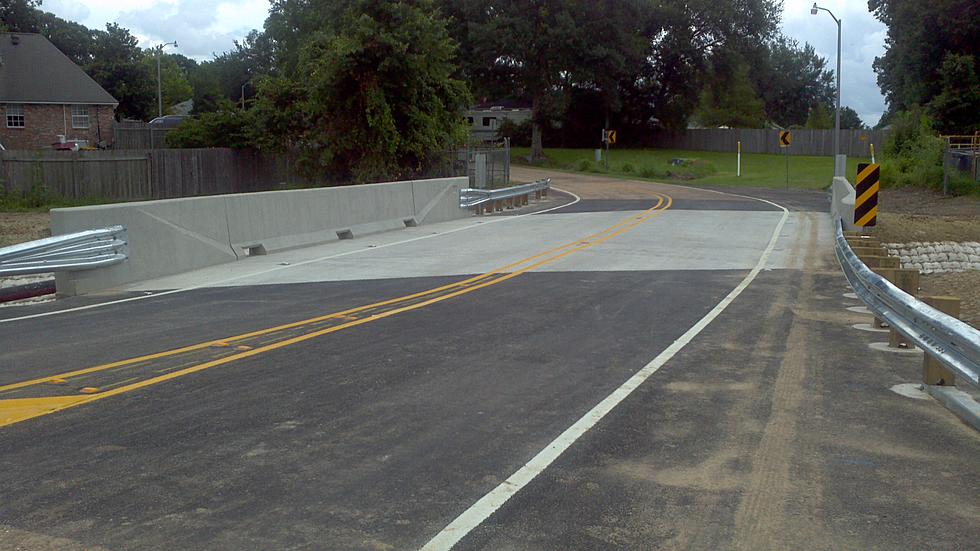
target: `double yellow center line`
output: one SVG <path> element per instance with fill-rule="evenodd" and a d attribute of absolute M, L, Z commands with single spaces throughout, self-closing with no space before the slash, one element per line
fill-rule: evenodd
<path fill-rule="evenodd" d="M 473 277 L 424 291 L 304 320 L 233 336 L 87 368 L 0 386 L 0 427 L 94 401 L 129 392 L 204 370 L 268 352 L 349 328 L 417 309 L 503 282 L 577 252 L 593 247 L 625 233 L 672 206 L 672 197 L 657 194 L 658 202 L 648 210 L 630 216 L 608 228 L 583 238 Z"/>

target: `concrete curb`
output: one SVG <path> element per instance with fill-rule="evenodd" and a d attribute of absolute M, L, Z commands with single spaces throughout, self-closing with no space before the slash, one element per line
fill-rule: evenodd
<path fill-rule="evenodd" d="M 975 430 L 980 431 L 980 405 L 967 393 L 953 387 L 929 385 L 923 385 L 924 390 L 946 408 Z"/>

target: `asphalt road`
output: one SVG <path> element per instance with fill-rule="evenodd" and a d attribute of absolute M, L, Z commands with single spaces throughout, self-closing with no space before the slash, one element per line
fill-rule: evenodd
<path fill-rule="evenodd" d="M 0 549 L 415 549 L 455 542 L 458 549 L 969 549 L 980 539 L 980 438 L 936 403 L 900 396 L 890 386 L 917 381 L 919 356 L 872 352 L 866 344 L 882 337 L 850 328 L 865 317 L 847 311 L 846 285 L 833 258 L 830 222 L 821 193 L 747 190 L 770 203 L 703 190 L 559 174 L 553 184 L 568 191 L 533 209 L 397 231 L 264 257 L 135 285 L 104 294 L 0 312 Z"/>

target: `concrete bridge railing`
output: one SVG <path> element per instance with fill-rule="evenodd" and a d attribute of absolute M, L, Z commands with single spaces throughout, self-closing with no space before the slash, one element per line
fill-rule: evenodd
<path fill-rule="evenodd" d="M 74 295 L 116 287 L 129 283 L 170 275 L 286 249 L 312 245 L 369 233 L 449 220 L 470 216 L 469 211 L 459 208 L 459 191 L 468 185 L 467 177 L 458 177 L 337 187 L 210 196 L 92 206 L 51 210 L 52 234 L 59 234 L 118 224 L 128 228 L 129 259 L 124 263 L 82 272 L 57 274 L 57 291 L 64 295 Z"/>

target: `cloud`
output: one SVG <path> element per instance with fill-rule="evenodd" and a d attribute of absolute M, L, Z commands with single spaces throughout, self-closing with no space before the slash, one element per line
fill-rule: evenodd
<path fill-rule="evenodd" d="M 867 10 L 867 3 L 851 0 L 822 0 L 817 4 L 832 11 L 834 15 L 842 21 L 841 104 L 855 109 L 866 124 L 875 125 L 885 109 L 885 101 L 877 84 L 872 65 L 875 58 L 884 54 L 884 44 L 887 28 Z M 785 0 L 782 22 L 783 33 L 787 36 L 813 45 L 817 53 L 827 60 L 829 69 L 836 70 L 837 27 L 829 15 L 822 11 L 815 15 L 811 15 L 812 0 Z"/>
<path fill-rule="evenodd" d="M 147 47 L 176 40 L 179 46 L 175 51 L 189 57 L 200 60 L 210 59 L 214 55 L 233 49 L 235 40 L 242 40 L 250 30 L 262 28 L 270 6 L 270 0 L 46 0 L 42 6 L 63 18 L 78 21 L 92 28 L 104 28 L 107 22 L 115 22 L 126 28 L 140 40 L 140 46 Z"/>

